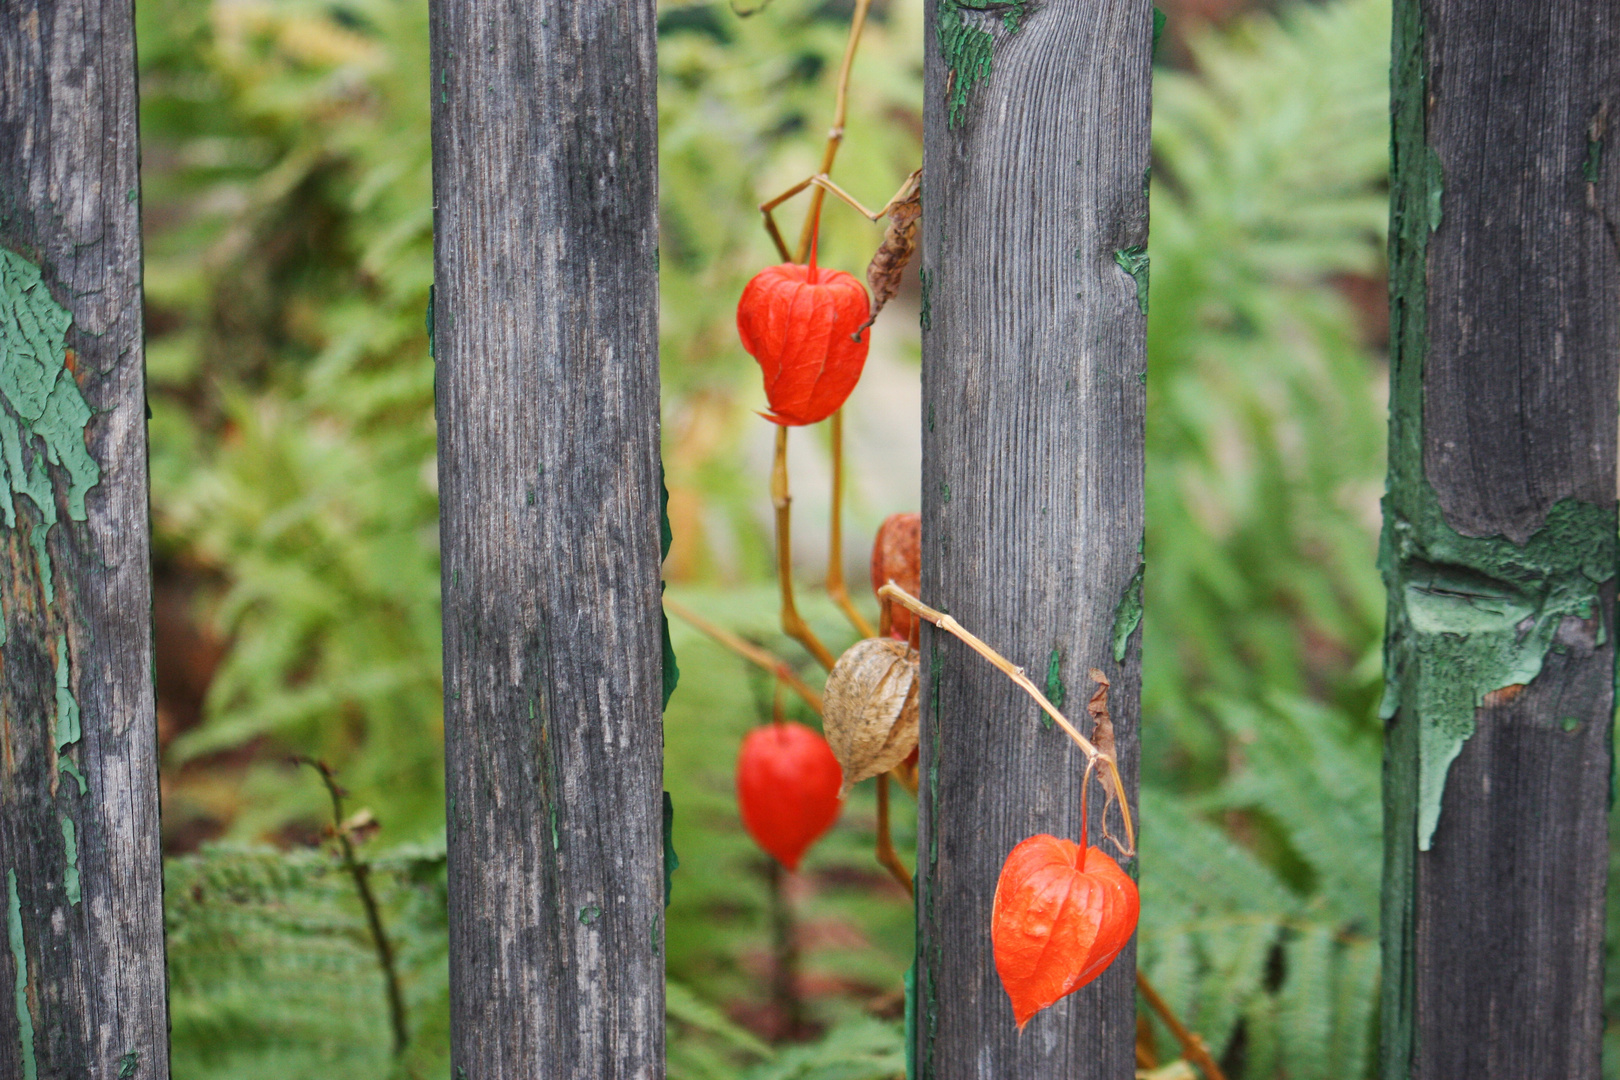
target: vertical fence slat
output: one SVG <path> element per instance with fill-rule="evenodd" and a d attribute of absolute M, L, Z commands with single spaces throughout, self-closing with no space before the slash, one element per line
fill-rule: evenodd
<path fill-rule="evenodd" d="M 153 694 L 135 54 L 132 5 L 81 0 L 16 0 L 0 16 L 0 563 L 0 902 L 7 905 L 7 944 L 0 967 L 9 989 L 0 1008 L 0 1074 L 22 1080 L 48 1076 L 168 1077 L 155 714 Z"/>
<path fill-rule="evenodd" d="M 1135 791 L 1140 690 L 1139 603 L 1143 510 L 1146 266 L 1152 6 L 1147 0 L 1053 0 L 1034 6 L 941 0 L 928 5 L 924 163 L 923 594 L 1063 695 L 1084 726 L 1093 666 L 1109 675 L 1123 767 Z M 1000 866 L 1012 846 L 1033 833 L 1079 839 L 1082 755 L 1001 675 L 951 638 L 925 630 L 918 895 L 917 1058 L 921 1078 L 1120 1077 L 1134 1071 L 1134 946 L 1099 981 L 1033 1020 L 1020 1038 L 992 961 L 988 921 Z"/>
<path fill-rule="evenodd" d="M 664 1074 L 659 555 L 655 5 L 653 0 L 434 0 L 431 11 L 436 231 L 434 326 L 441 482 L 451 942 L 452 1052 L 457 1075 L 476 1080 L 650 1078 Z"/>
<path fill-rule="evenodd" d="M 1389 593 L 1384 920 L 1383 1073 L 1384 1077 L 1598 1077 L 1602 1026 L 1602 966 L 1615 650 L 1616 398 L 1620 367 L 1620 267 L 1615 252 L 1620 171 L 1609 153 L 1611 114 L 1620 103 L 1620 16 L 1611 5 L 1562 0 L 1523 5 L 1474 0 L 1396 0 L 1392 262 L 1392 421 L 1383 562 Z"/>

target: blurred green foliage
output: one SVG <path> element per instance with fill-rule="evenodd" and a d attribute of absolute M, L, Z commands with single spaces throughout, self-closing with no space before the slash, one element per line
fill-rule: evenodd
<path fill-rule="evenodd" d="M 423 323 L 431 274 L 426 4 L 396 0 L 145 0 L 139 5 L 153 487 L 159 570 L 225 646 L 199 720 L 183 722 L 165 747 L 167 829 L 226 830 L 234 843 L 307 833 L 324 818 L 322 791 L 282 762 L 288 752 L 324 757 L 384 825 L 376 869 L 407 970 L 416 1040 L 404 1063 L 388 1063 L 381 989 L 345 879 L 325 853 L 221 846 L 170 864 L 169 916 L 177 1073 L 192 1077 L 443 1075 L 444 1064 L 441 697 L 432 370 Z M 1152 205 L 1141 964 L 1237 1078 L 1369 1077 L 1376 1031 L 1380 728 L 1375 720 L 1383 594 L 1374 563 L 1384 447 L 1379 315 L 1386 215 L 1388 0 L 1335 0 L 1187 34 L 1191 70 L 1156 72 Z M 664 0 L 660 7 L 661 275 L 666 458 L 677 530 L 676 596 L 787 657 L 796 654 L 776 630 L 761 493 L 741 432 L 757 395 L 752 366 L 734 340 L 733 303 L 748 275 L 774 259 L 754 207 L 817 168 L 851 4 L 834 0 L 778 0 L 748 19 L 723 2 Z M 736 822 L 731 770 L 736 743 L 772 709 L 770 682 L 677 621 L 672 628 L 685 677 L 666 714 L 666 769 L 681 860 L 668 921 L 671 1076 L 681 1080 L 878 1080 L 903 1072 L 897 991 L 912 954 L 911 906 L 871 859 L 876 814 L 868 784 L 784 891 Z M 874 205 L 920 161 L 922 2 L 880 0 L 858 63 L 839 181 Z M 777 1049 L 768 987 L 783 904 L 794 913 L 808 1044 Z M 823 260 L 858 270 L 874 243 L 870 224 L 829 210 Z M 831 607 L 812 594 L 806 611 L 831 643 L 848 638 Z M 911 802 L 899 797 L 900 848 L 914 849 Z"/>

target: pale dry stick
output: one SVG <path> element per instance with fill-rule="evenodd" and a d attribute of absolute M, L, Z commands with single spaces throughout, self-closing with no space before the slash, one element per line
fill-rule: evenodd
<path fill-rule="evenodd" d="M 857 0 L 843 58 L 837 79 L 834 116 L 820 170 L 820 174 L 831 174 L 844 135 L 844 129 L 847 117 L 848 91 L 853 62 L 862 36 L 872 0 Z M 819 189 L 812 194 L 812 202 L 801 230 L 798 248 L 798 262 L 803 262 L 810 247 L 815 226 L 825 196 Z"/>
<path fill-rule="evenodd" d="M 924 604 L 891 581 L 878 590 L 880 599 L 886 598 L 905 607 L 918 617 L 955 636 L 1004 673 L 1036 702 L 1087 756 L 1088 768 L 1099 762 L 1107 769 L 1107 782 L 1117 800 L 1126 833 L 1127 844 L 1121 851 L 1126 858 L 1136 853 L 1134 829 L 1122 777 L 1115 760 L 1080 733 L 1029 679 L 1023 670 L 1010 662 L 948 615 Z"/>
<path fill-rule="evenodd" d="M 717 643 L 772 674 L 781 682 L 796 692 L 819 716 L 823 712 L 822 696 L 802 680 L 787 663 L 762 647 L 755 645 L 715 624 L 666 595 L 663 602 L 665 609 Z"/>
<path fill-rule="evenodd" d="M 1226 1080 L 1225 1075 L 1211 1056 L 1202 1038 L 1184 1026 L 1156 990 L 1143 972 L 1138 970 L 1136 974 L 1137 988 L 1154 1012 L 1163 1020 L 1182 1047 L 1183 1057 L 1199 1067 L 1206 1080 Z"/>
<path fill-rule="evenodd" d="M 914 897 L 914 886 L 911 875 L 907 872 L 892 843 L 889 807 L 890 802 L 889 773 L 877 775 L 876 782 L 877 806 L 877 859 L 906 890 L 908 895 Z"/>
<path fill-rule="evenodd" d="M 775 223 L 773 211 L 783 203 L 812 187 L 832 194 L 864 217 L 875 223 L 887 216 L 898 206 L 910 200 L 920 182 L 921 170 L 916 170 L 911 174 L 892 198 L 877 211 L 872 211 L 823 173 L 816 174 L 794 185 L 774 198 L 760 205 L 766 229 L 784 262 L 794 262 Z"/>

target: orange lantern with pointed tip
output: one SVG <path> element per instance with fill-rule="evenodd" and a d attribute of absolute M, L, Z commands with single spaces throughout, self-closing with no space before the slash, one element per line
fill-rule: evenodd
<path fill-rule="evenodd" d="M 744 740 L 737 768 L 738 801 L 743 823 L 758 844 L 789 870 L 796 870 L 806 850 L 835 822 L 841 810 L 842 769 L 824 737 L 799 723 L 772 723 L 754 729 Z"/>
<path fill-rule="evenodd" d="M 997 971 L 1010 1000 L 1019 1030 L 1038 1012 L 1093 981 L 1113 962 L 1136 929 L 1140 910 L 1138 888 L 1112 858 L 1095 846 L 1083 849 L 1073 842 L 1044 834 L 1030 837 L 1015 847 L 1004 864 L 993 901 L 992 942 Z"/>
<path fill-rule="evenodd" d="M 737 326 L 744 348 L 760 363 L 770 410 L 765 417 L 784 426 L 808 425 L 823 420 L 842 406 L 860 378 L 869 347 L 869 334 L 858 334 L 867 320 L 870 305 L 866 287 L 849 273 L 818 268 L 813 244 L 808 265 L 785 263 L 762 270 L 746 286 L 738 305 Z"/>

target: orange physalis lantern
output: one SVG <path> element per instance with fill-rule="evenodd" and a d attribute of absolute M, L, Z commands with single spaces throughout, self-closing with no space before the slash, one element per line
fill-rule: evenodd
<path fill-rule="evenodd" d="M 1112 858 L 1096 847 L 1087 848 L 1049 835 L 1035 835 L 1016 845 L 1004 864 L 993 901 L 992 938 L 996 968 L 1010 1000 L 1019 1030 L 1038 1012 L 1093 981 L 1113 962 L 1136 928 L 1141 907 L 1137 887 Z"/>
<path fill-rule="evenodd" d="M 808 727 L 795 723 L 773 723 L 754 729 L 744 740 L 738 763 L 737 782 L 739 806 L 743 823 L 757 843 L 789 870 L 796 870 L 805 851 L 835 822 L 841 809 L 842 770 L 826 739 Z"/>
<path fill-rule="evenodd" d="M 920 594 L 920 513 L 894 513 L 884 520 L 876 534 L 870 564 L 872 586 L 875 592 L 891 581 L 914 596 Z M 889 636 L 909 641 L 916 620 L 909 610 L 899 605 L 886 604 Z"/>
<path fill-rule="evenodd" d="M 738 305 L 737 324 L 743 346 L 761 366 L 770 411 L 766 418 L 785 426 L 807 425 L 825 419 L 841 407 L 860 378 L 868 350 L 869 334 L 857 335 L 868 319 L 869 299 L 865 286 L 847 272 L 817 268 L 813 245 L 808 265 L 785 263 L 760 271 L 745 288 Z"/>

